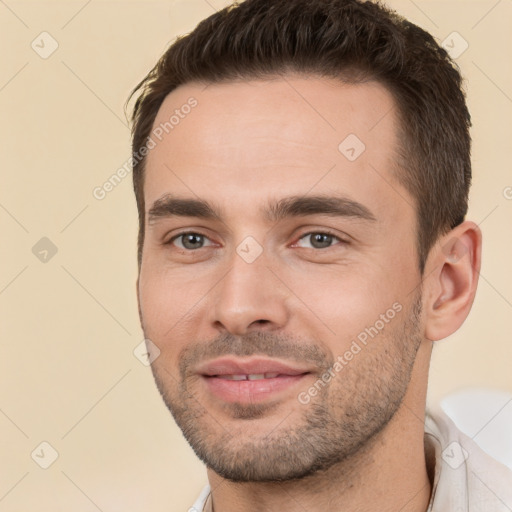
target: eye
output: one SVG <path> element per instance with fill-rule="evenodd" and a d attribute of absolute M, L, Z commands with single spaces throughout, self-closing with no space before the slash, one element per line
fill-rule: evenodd
<path fill-rule="evenodd" d="M 181 249 L 190 250 L 196 250 L 208 246 L 213 245 L 209 239 L 205 236 L 201 234 L 193 232 L 186 232 L 175 236 L 169 240 L 168 244 L 174 245 Z"/>
<path fill-rule="evenodd" d="M 336 236 L 326 232 L 311 232 L 313 233 L 308 233 L 302 236 L 297 243 L 298 246 L 308 248 L 320 249 L 324 249 L 332 246 L 334 241 L 340 242 L 344 242 L 340 238 Z"/>

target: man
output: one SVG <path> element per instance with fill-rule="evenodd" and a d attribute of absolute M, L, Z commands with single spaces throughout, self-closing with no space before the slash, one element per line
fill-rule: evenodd
<path fill-rule="evenodd" d="M 449 336 L 463 324 L 474 299 L 480 265 L 481 234 L 477 225 L 465 219 L 470 178 L 470 122 L 458 70 L 430 35 L 377 3 L 354 0 L 250 0 L 215 13 L 173 44 L 135 91 L 139 93 L 133 115 L 134 185 L 140 217 L 138 298 L 141 318 L 158 390 L 193 449 L 206 465 L 210 484 L 190 510 L 241 511 L 503 511 L 512 509 L 512 474 L 481 451 L 443 415 L 425 416 L 428 369 L 433 342 Z"/>

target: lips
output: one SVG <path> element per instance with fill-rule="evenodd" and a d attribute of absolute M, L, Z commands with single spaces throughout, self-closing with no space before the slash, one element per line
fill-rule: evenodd
<path fill-rule="evenodd" d="M 242 359 L 226 358 L 222 358 L 206 363 L 199 367 L 197 373 L 207 376 L 214 376 L 218 377 L 228 375 L 244 375 L 248 376 L 251 375 L 256 376 L 277 374 L 274 376 L 281 375 L 285 375 L 294 376 L 310 372 L 310 368 L 302 368 L 293 366 L 276 360 L 261 358 Z"/>
<path fill-rule="evenodd" d="M 257 380 L 275 378 L 280 375 L 277 373 L 267 373 L 263 374 L 238 374 L 218 375 L 217 378 L 222 378 L 228 380 L 242 381 L 243 380 Z"/>
<path fill-rule="evenodd" d="M 222 358 L 206 363 L 197 369 L 197 373 L 200 374 L 209 392 L 224 402 L 251 403 L 259 403 L 270 400 L 275 400 L 285 396 L 286 392 L 290 392 L 292 387 L 305 378 L 311 372 L 309 368 L 294 366 L 276 360 L 260 358 L 241 359 L 229 358 Z"/>

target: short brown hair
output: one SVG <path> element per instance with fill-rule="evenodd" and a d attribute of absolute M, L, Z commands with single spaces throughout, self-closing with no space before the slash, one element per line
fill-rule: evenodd
<path fill-rule="evenodd" d="M 420 269 L 422 273 L 429 252 L 438 237 L 462 222 L 466 214 L 471 175 L 470 149 L 471 145 L 469 130 L 471 123 L 458 68 L 431 35 L 378 2 L 357 0 L 246 0 L 221 10 L 204 20 L 189 34 L 176 40 L 167 50 L 147 76 L 133 90 L 129 99 L 138 92 L 132 115 L 133 180 L 139 215 L 138 257 L 140 266 L 144 237 L 144 197 L 143 193 L 145 157 L 140 157 L 139 149 L 146 144 L 158 111 L 165 97 L 179 86 L 189 82 L 216 83 L 245 79 L 266 79 L 288 72 L 334 78 L 350 83 L 375 80 L 387 87 L 394 97 L 400 122 L 400 142 L 397 178 L 415 199 L 418 231 L 417 242 Z"/>

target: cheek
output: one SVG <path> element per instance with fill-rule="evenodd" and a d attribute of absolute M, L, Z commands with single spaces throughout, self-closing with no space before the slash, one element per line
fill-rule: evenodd
<path fill-rule="evenodd" d="M 179 293 L 177 287 L 170 287 L 167 279 L 159 272 L 151 268 L 151 263 L 142 265 L 139 281 L 139 299 L 143 325 L 147 336 L 150 337 L 160 338 L 163 334 L 177 320 L 174 320 L 178 312 L 176 306 L 180 302 L 176 300 Z"/>
<path fill-rule="evenodd" d="M 160 263 L 156 264 L 148 260 L 142 264 L 139 280 L 139 297 L 143 326 L 147 337 L 152 338 L 163 347 L 170 342 L 175 344 L 187 334 L 190 339 L 197 327 L 197 322 L 194 323 L 193 318 L 197 311 L 202 307 L 203 301 L 209 289 L 208 280 L 192 271 L 171 269 Z"/>
<path fill-rule="evenodd" d="M 152 362 L 152 368 L 159 380 L 163 389 L 170 390 L 173 386 L 168 384 L 179 380 L 178 355 L 185 343 L 180 333 L 181 325 L 180 320 L 184 314 L 180 307 L 181 303 L 178 299 L 180 292 L 176 287 L 169 286 L 168 280 L 159 277 L 157 272 L 146 272 L 142 267 L 139 279 L 139 297 L 143 329 L 145 338 L 150 339 L 159 349 L 159 356 Z"/>
<path fill-rule="evenodd" d="M 364 267 L 360 265 L 352 268 L 303 273 L 303 277 L 295 281 L 294 291 L 301 301 L 293 301 L 298 309 L 294 314 L 300 324 L 313 335 L 317 343 L 321 343 L 334 359 L 342 357 L 344 365 L 357 358 L 360 363 L 371 357 L 372 350 L 368 350 L 368 345 L 385 346 L 384 340 L 393 338 L 395 330 L 403 321 L 405 294 L 401 288 L 403 284 L 397 279 L 389 279 L 376 267 Z"/>
<path fill-rule="evenodd" d="M 294 283 L 292 290 L 298 299 L 297 306 L 303 309 L 305 305 L 314 317 L 339 338 L 356 334 L 357 330 L 364 329 L 369 323 L 373 323 L 395 303 L 403 294 L 399 288 L 400 284 L 397 279 L 389 279 L 376 268 L 361 265 L 349 265 L 343 268 L 339 267 L 330 268 L 319 266 L 294 276 L 289 275 L 288 280 Z"/>

